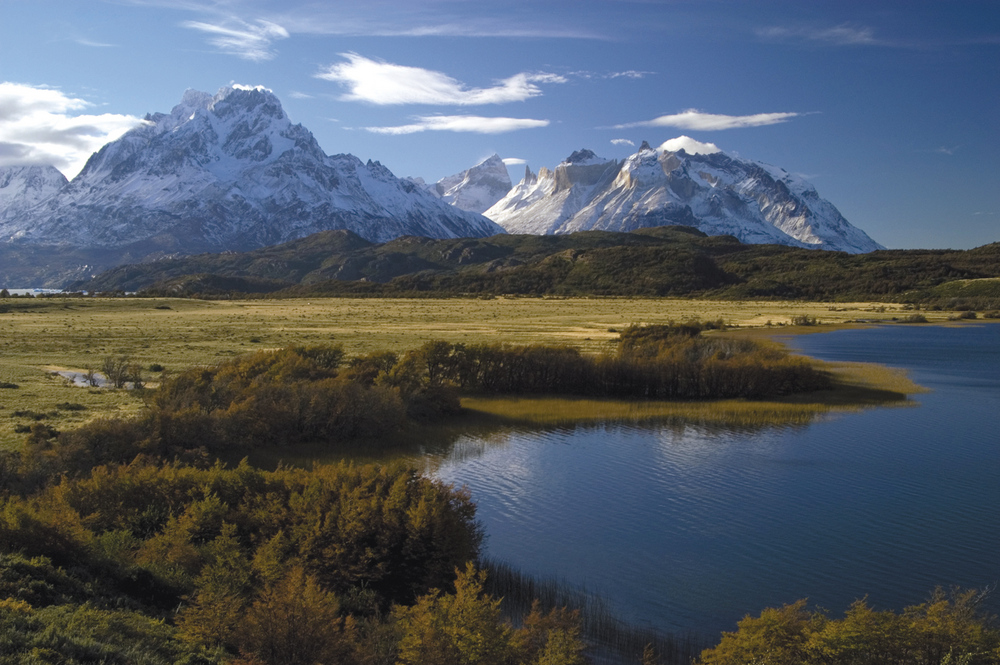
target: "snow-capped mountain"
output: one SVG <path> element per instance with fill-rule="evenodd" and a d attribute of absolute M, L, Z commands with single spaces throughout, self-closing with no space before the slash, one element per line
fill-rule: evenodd
<path fill-rule="evenodd" d="M 14 216 L 53 196 L 68 183 L 64 175 L 53 166 L 9 166 L 0 168 L 0 216 Z"/>
<path fill-rule="evenodd" d="M 770 243 L 862 253 L 884 248 L 849 222 L 805 180 L 776 167 L 727 155 L 715 146 L 681 136 L 654 149 L 644 142 L 639 151 L 622 161 L 602 159 L 589 150 L 577 151 L 552 170 L 541 168 L 537 176 L 527 169 L 525 178 L 484 214 L 512 233 L 552 234 L 588 230 L 627 231 L 645 227 L 679 224 L 693 226 L 710 235 L 732 235 L 747 243 Z"/>
<path fill-rule="evenodd" d="M 0 238 L 17 240 L 22 243 L 95 248 L 129 248 L 132 258 L 161 254 L 252 249 L 302 237 L 321 230 L 348 229 L 376 243 L 407 234 L 440 238 L 489 236 L 504 231 L 478 214 L 462 211 L 395 176 L 377 161 L 365 163 L 350 154 L 327 156 L 307 129 L 290 121 L 276 96 L 264 88 L 236 86 L 222 88 L 216 95 L 190 90 L 170 113 L 147 115 L 145 123 L 103 147 L 71 182 L 46 199 L 14 214 L 0 208 Z"/>
<path fill-rule="evenodd" d="M 427 189 L 438 196 L 448 203 L 460 209 L 481 214 L 509 193 L 513 186 L 505 164 L 499 156 L 495 154 L 478 164 L 460 173 L 443 178 Z"/>

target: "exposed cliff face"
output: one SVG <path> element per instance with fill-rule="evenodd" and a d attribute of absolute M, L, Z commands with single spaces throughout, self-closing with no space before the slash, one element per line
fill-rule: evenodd
<path fill-rule="evenodd" d="M 714 146 L 680 136 L 654 149 L 644 143 L 640 150 L 621 162 L 600 159 L 590 151 L 578 151 L 552 170 L 542 168 L 536 178 L 530 173 L 504 198 L 484 213 L 511 233 L 552 234 L 596 229 L 626 231 L 644 227 L 677 224 L 691 225 L 711 235 L 731 235 L 749 243 L 771 243 L 861 253 L 883 248 L 859 229 L 849 224 L 833 205 L 821 198 L 811 184 L 776 167 L 731 157 Z"/>
<path fill-rule="evenodd" d="M 237 86 L 222 88 L 216 96 L 189 90 L 170 114 L 149 114 L 145 123 L 98 151 L 73 181 L 48 195 L 0 212 L 0 235 L 23 243 L 101 249 L 128 248 L 132 258 L 211 251 L 246 250 L 299 238 L 321 230 L 348 229 L 371 241 L 385 241 L 405 234 L 440 238 L 489 236 L 503 230 L 480 215 L 455 208 L 395 175 L 376 161 L 365 163 L 351 155 L 326 156 L 309 130 L 290 122 L 276 97 L 266 89 Z"/>

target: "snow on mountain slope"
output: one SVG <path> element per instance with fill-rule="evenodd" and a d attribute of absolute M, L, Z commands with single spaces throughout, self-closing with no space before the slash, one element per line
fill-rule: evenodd
<path fill-rule="evenodd" d="M 413 181 L 444 201 L 460 209 L 478 213 L 483 212 L 505 196 L 513 187 L 505 164 L 499 156 L 495 154 L 478 164 L 460 173 L 443 178 L 433 185 L 426 185 L 422 179 L 416 178 Z"/>
<path fill-rule="evenodd" d="M 733 157 L 711 144 L 701 143 L 684 136 L 669 140 L 654 150 L 645 141 L 638 152 L 621 161 L 600 159 L 590 151 L 577 151 L 553 170 L 541 169 L 536 177 L 531 172 L 501 200 L 483 214 L 513 233 L 553 234 L 595 229 L 619 231 L 673 224 L 692 225 L 711 235 L 732 235 L 747 243 L 769 243 L 861 253 L 883 248 L 862 231 L 848 223 L 831 203 L 821 198 L 811 184 L 776 167 Z"/>
<path fill-rule="evenodd" d="M 385 241 L 405 234 L 443 238 L 493 235 L 504 231 L 484 217 L 455 208 L 395 176 L 378 162 L 364 163 L 350 154 L 326 156 L 308 130 L 289 121 L 275 95 L 261 87 L 234 86 L 223 88 L 215 95 L 190 90 L 169 114 L 150 114 L 144 123 L 95 153 L 78 176 L 60 191 L 16 218 L 0 212 L 0 230 L 27 243 L 90 247 L 130 247 L 134 254 L 177 253 L 249 249 L 279 243 L 323 230 L 348 229 L 372 241 Z"/>
<path fill-rule="evenodd" d="M 52 166 L 9 166 L 0 168 L 0 218 L 15 218 L 40 202 L 54 195 L 68 182 L 64 175 Z M 0 224 L 0 238 L 5 238 L 4 227 Z"/>

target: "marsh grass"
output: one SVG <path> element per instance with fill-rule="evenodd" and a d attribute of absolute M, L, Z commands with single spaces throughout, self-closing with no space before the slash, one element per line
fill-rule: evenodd
<path fill-rule="evenodd" d="M 601 400 L 560 396 L 546 396 L 533 398 L 511 397 L 464 397 L 461 406 L 476 416 L 499 423 L 544 426 L 607 421 L 630 422 L 683 420 L 691 423 L 743 428 L 809 424 L 817 418 L 834 412 L 853 411 L 876 406 L 908 406 L 914 404 L 907 396 L 925 391 L 900 370 L 879 365 L 856 363 L 818 363 L 834 377 L 833 389 L 767 400 L 657 401 Z"/>
<path fill-rule="evenodd" d="M 860 319 L 889 320 L 903 311 L 903 306 L 880 303 L 831 303 L 611 298 L 389 299 L 322 299 L 238 301 L 203 301 L 183 299 L 116 299 L 42 298 L 20 299 L 0 316 L 0 381 L 20 388 L 0 391 L 0 448 L 19 444 L 23 437 L 13 427 L 25 424 L 10 416 L 15 411 L 52 411 L 58 403 L 81 403 L 87 410 L 63 413 L 51 423 L 57 429 L 68 429 L 94 418 L 137 415 L 144 407 L 142 394 L 129 391 L 79 388 L 50 373 L 56 369 L 98 370 L 103 357 L 126 355 L 145 368 L 157 363 L 173 373 L 201 365 L 210 365 L 248 351 L 300 344 L 340 343 L 350 357 L 384 349 L 407 350 L 431 340 L 470 343 L 487 342 L 571 344 L 590 354 L 610 350 L 620 331 L 632 324 L 721 319 L 743 332 L 763 331 L 767 334 L 823 331 Z M 796 329 L 787 325 L 798 315 L 816 319 L 819 325 Z M 950 312 L 926 312 L 932 323 L 944 322 Z"/>
<path fill-rule="evenodd" d="M 502 598 L 501 611 L 516 624 L 531 611 L 532 603 L 537 599 L 543 611 L 564 607 L 581 612 L 582 636 L 591 646 L 592 654 L 598 656 L 601 661 L 620 663 L 639 663 L 647 645 L 651 646 L 659 661 L 665 665 L 690 663 L 702 650 L 710 645 L 710 641 L 693 633 L 671 634 L 649 627 L 629 623 L 619 618 L 604 598 L 583 588 L 573 586 L 554 578 L 541 578 L 528 575 L 504 562 L 485 558 L 480 566 L 487 571 L 485 591 L 495 597 Z"/>

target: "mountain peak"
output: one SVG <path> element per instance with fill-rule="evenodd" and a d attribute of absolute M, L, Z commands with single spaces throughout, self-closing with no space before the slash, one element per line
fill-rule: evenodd
<path fill-rule="evenodd" d="M 768 243 L 860 253 L 882 248 L 859 229 L 849 224 L 830 202 L 821 199 L 812 186 L 778 168 L 725 155 L 717 146 L 682 136 L 666 141 L 656 150 L 644 141 L 638 151 L 621 162 L 608 161 L 603 168 L 596 165 L 599 159 L 589 150 L 578 151 L 552 171 L 541 168 L 536 183 L 525 181 L 487 211 L 487 215 L 511 233 L 560 234 L 588 230 L 630 231 L 638 228 L 680 224 L 695 227 L 709 235 L 732 235 L 747 243 Z"/>
<path fill-rule="evenodd" d="M 118 253 L 136 258 L 209 251 L 244 250 L 290 240 L 322 230 L 348 229 L 372 241 L 384 241 L 403 235 L 438 237 L 478 237 L 499 234 L 503 230 L 482 216 L 451 207 L 411 183 L 401 181 L 376 160 L 366 164 L 352 155 L 326 156 L 309 130 L 291 123 L 276 96 L 266 88 L 230 84 L 213 95 L 189 89 L 169 114 L 151 113 L 146 122 L 104 146 L 73 181 L 20 216 L 0 207 L 0 236 L 18 237 L 28 244 L 51 244 L 97 251 L 105 262 Z M 490 172 L 497 163 L 510 188 L 506 167 L 500 159 L 486 161 L 481 169 Z"/>
<path fill-rule="evenodd" d="M 587 165 L 597 163 L 602 163 L 608 161 L 608 160 L 598 157 L 594 152 L 588 149 L 582 149 L 573 152 L 563 163 L 565 164 L 580 165 Z"/>
<path fill-rule="evenodd" d="M 498 165 L 502 165 L 506 168 L 502 158 L 496 153 L 480 162 L 475 166 L 478 167 L 488 166 L 495 167 Z"/>
<path fill-rule="evenodd" d="M 211 109 L 214 114 L 223 118 L 243 112 L 254 112 L 280 121 L 285 117 L 281 103 L 271 90 L 260 86 L 252 86 L 234 85 L 221 88 L 212 100 Z"/>
<path fill-rule="evenodd" d="M 193 110 L 198 109 L 208 109 L 213 101 L 213 96 L 205 92 L 193 89 L 187 89 L 183 94 L 180 106 Z"/>
<path fill-rule="evenodd" d="M 457 174 L 443 178 L 430 188 L 431 193 L 438 196 L 448 203 L 460 209 L 472 212 L 483 213 L 510 191 L 513 186 L 505 164 L 498 154 L 494 154 L 470 168 Z"/>
<path fill-rule="evenodd" d="M 0 218 L 8 215 L 12 216 L 26 210 L 52 196 L 68 183 L 63 174 L 51 165 L 27 165 L 25 166 L 0 166 Z"/>

